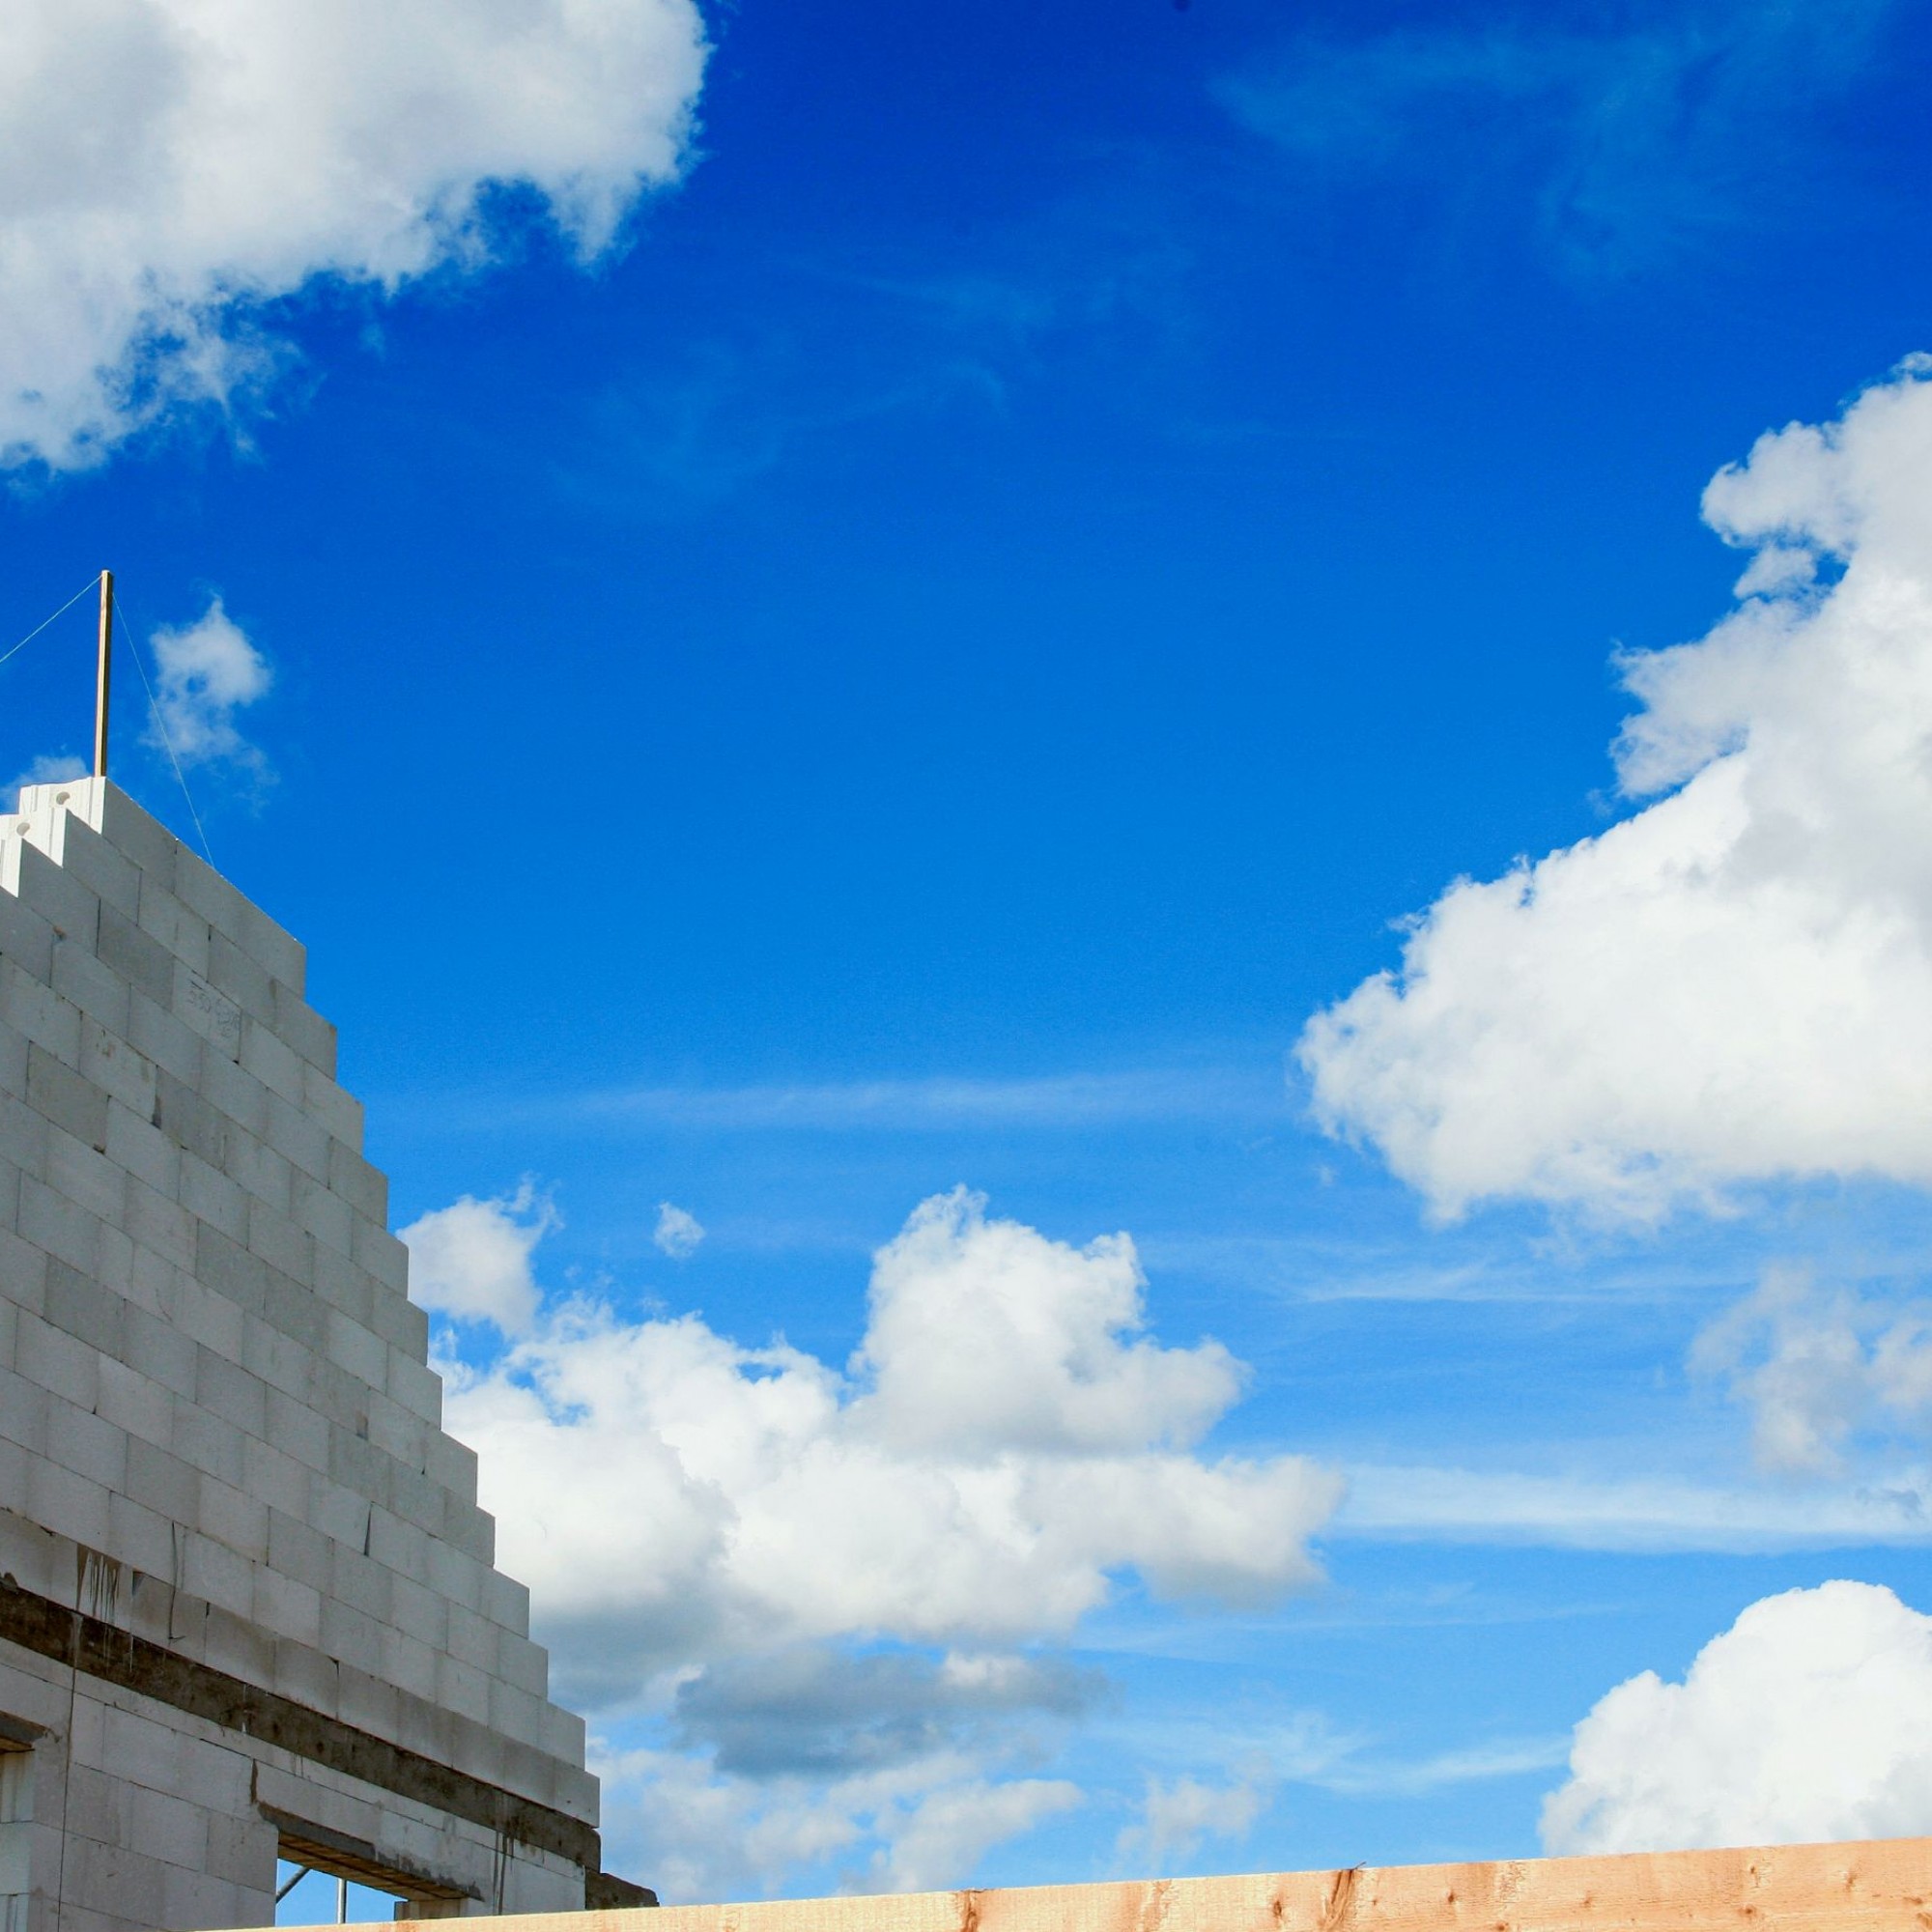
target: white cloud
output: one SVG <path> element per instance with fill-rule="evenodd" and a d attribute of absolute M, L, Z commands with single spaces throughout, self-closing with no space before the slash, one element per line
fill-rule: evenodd
<path fill-rule="evenodd" d="M 693 1254 L 705 1237 L 705 1230 L 692 1213 L 667 1201 L 660 1204 L 659 1214 L 653 1236 L 654 1244 L 665 1254 L 675 1260 L 682 1260 Z"/>
<path fill-rule="evenodd" d="M 1089 1712 L 1107 1686 L 1052 1648 L 1128 1574 L 1169 1598 L 1255 1604 L 1317 1579 L 1307 1542 L 1335 1507 L 1339 1480 L 1301 1459 L 1205 1457 L 1196 1445 L 1239 1395 L 1240 1368 L 1217 1343 L 1169 1349 L 1145 1334 L 1144 1281 L 1130 1241 L 1111 1236 L 1079 1249 L 997 1219 L 964 1189 L 924 1202 L 875 1258 L 867 1332 L 843 1370 L 783 1344 L 746 1350 L 692 1315 L 629 1320 L 589 1296 L 543 1303 L 531 1261 L 551 1219 L 527 1188 L 509 1202 L 465 1199 L 408 1229 L 416 1298 L 446 1312 L 495 1320 L 506 1339 L 488 1367 L 447 1362 L 449 1426 L 480 1452 L 483 1503 L 497 1515 L 500 1560 L 528 1584 L 564 1695 L 604 1709 L 627 1748 L 603 1747 L 612 1856 L 651 1872 L 667 1896 L 720 1897 L 795 1881 L 891 1889 L 965 1882 L 985 1851 L 1081 1800 L 1071 1783 L 1035 1776 L 1055 1735 Z"/>
<path fill-rule="evenodd" d="M 43 753 L 35 756 L 26 768 L 14 776 L 0 791 L 0 795 L 14 796 L 24 786 L 61 782 L 85 777 L 89 769 L 85 761 L 74 755 Z"/>
<path fill-rule="evenodd" d="M 1083 1802 L 1079 1787 L 1062 1779 L 988 1779 L 959 1755 L 938 1756 L 908 1770 L 865 1774 L 817 1784 L 794 1777 L 767 1783 L 721 1775 L 692 1756 L 646 1749 L 593 1756 L 605 1792 L 605 1834 L 614 1863 L 648 1872 L 666 1903 L 722 1899 L 781 1889 L 787 1874 L 833 1868 L 831 1883 L 847 1891 L 935 1889 L 965 1884 L 987 1850 Z"/>
<path fill-rule="evenodd" d="M 1760 1551 L 1862 1543 L 1919 1545 L 1932 1539 L 1932 1475 L 1922 1468 L 1891 1471 L 1881 1485 L 1850 1484 L 1798 1490 L 1696 1483 L 1673 1477 L 1640 1476 L 1608 1479 L 1419 1465 L 1353 1464 L 1347 1469 L 1348 1497 L 1327 1530 L 1333 1536 L 1633 1551 L 1712 1550 Z"/>
<path fill-rule="evenodd" d="M 1171 1350 L 1117 1332 L 1140 1317 L 1137 1269 L 1120 1237 L 1078 1251 L 1013 1224 L 987 1220 L 978 1200 L 959 1192 L 927 1202 L 876 1259 L 871 1321 L 849 1378 L 784 1344 L 746 1350 L 692 1317 L 626 1323 L 593 1303 L 571 1304 L 450 1396 L 452 1422 L 484 1454 L 512 1565 L 538 1586 L 553 1615 L 633 1616 L 655 1600 L 675 1619 L 702 1602 L 718 1644 L 875 1632 L 936 1641 L 992 1639 L 1065 1629 L 1106 1597 L 1108 1571 L 1135 1567 L 1174 1594 L 1265 1595 L 1314 1578 L 1303 1542 L 1333 1506 L 1335 1480 L 1298 1459 L 1204 1462 L 1162 1446 L 1194 1435 L 1235 1398 L 1235 1373 L 1219 1345 Z M 624 1495 L 652 1502 L 617 1510 L 594 1478 L 602 1470 Z"/>
<path fill-rule="evenodd" d="M 873 1777 L 820 1784 L 794 1778 L 774 1784 L 719 1775 L 700 1756 L 645 1747 L 602 1753 L 592 1747 L 591 1766 L 602 1781 L 606 1857 L 613 1868 L 651 1873 L 650 1883 L 666 1904 L 719 1900 L 776 1890 L 790 1872 L 813 1868 L 860 1844 L 891 1800 L 874 1789 L 885 1780 Z"/>
<path fill-rule="evenodd" d="M 425 1214 L 398 1232 L 411 1253 L 410 1285 L 412 1296 L 423 1308 L 460 1321 L 488 1321 L 509 1336 L 524 1333 L 535 1319 L 541 1296 L 530 1264 L 536 1244 L 559 1223 L 554 1208 L 526 1181 L 514 1196 L 481 1200 L 466 1195 L 450 1207 Z"/>
<path fill-rule="evenodd" d="M 991 1220 L 964 1190 L 926 1202 L 876 1258 L 869 1327 L 847 1374 L 785 1345 L 742 1349 L 694 1316 L 629 1321 L 585 1299 L 541 1315 L 490 1370 L 452 1375 L 449 1425 L 479 1451 L 504 1564 L 531 1585 L 581 1697 L 626 1697 L 657 1671 L 790 1643 L 871 1635 L 977 1649 L 1064 1633 L 1108 1598 L 1113 1574 L 1131 1571 L 1166 1597 L 1254 1603 L 1310 1583 L 1319 1574 L 1305 1547 L 1340 1494 L 1336 1477 L 1296 1457 L 1203 1459 L 1185 1450 L 1236 1396 L 1236 1368 L 1216 1343 L 1171 1350 L 1129 1334 L 1141 1321 L 1140 1274 L 1124 1236 L 1076 1250 L 1015 1224 Z M 526 1223 L 504 1248 L 502 1205 L 467 1202 L 422 1221 L 444 1244 L 431 1248 L 439 1306 L 523 1319 L 534 1236 Z M 450 1229 L 478 1241 L 487 1271 L 460 1277 Z"/>
<path fill-rule="evenodd" d="M 1612 1690 L 1576 1728 L 1569 1781 L 1547 1800 L 1541 1824 L 1545 1848 L 1555 1855 L 1851 1839 L 1918 1834 L 1932 1831 L 1932 1735 L 1923 1719 L 1932 1706 L 1932 1620 L 1905 1605 L 1888 1589 L 1847 1580 L 1760 1600 L 1698 1654 L 1681 1685 L 1646 1671 Z"/>
<path fill-rule="evenodd" d="M 1046 1732 L 1083 1715 L 1105 1690 L 1102 1682 L 1062 1660 L 965 1653 L 937 1658 L 904 1650 L 853 1654 L 827 1646 L 802 1646 L 722 1662 L 682 1677 L 671 1703 L 669 1736 L 676 1748 L 608 1752 L 604 1764 L 606 1834 L 614 1856 L 646 1872 L 666 1899 L 741 1896 L 804 1881 L 815 1889 L 876 1889 L 964 1883 L 985 1851 L 1078 1798 L 1071 1785 L 996 1776 L 1011 1759 L 1038 1760 Z"/>
<path fill-rule="evenodd" d="M 1738 607 L 1699 642 L 1623 659 L 1625 682 L 1643 707 L 1624 726 L 1615 756 L 1624 793 L 1657 801 L 1611 829 L 1489 882 L 1459 880 L 1413 924 L 1397 973 L 1380 974 L 1310 1022 L 1298 1050 L 1327 1128 L 1366 1138 L 1446 1216 L 1485 1198 L 1515 1196 L 1642 1218 L 1751 1179 L 1861 1175 L 1932 1182 L 1932 849 L 1922 836 L 1932 799 L 1932 364 L 1916 361 L 1822 429 L 1797 425 L 1762 438 L 1744 465 L 1721 471 L 1705 494 L 1704 516 L 1726 540 L 1754 553 Z"/>
<path fill-rule="evenodd" d="M 263 755 L 238 730 L 236 713 L 266 696 L 273 681 L 269 663 L 228 615 L 219 597 L 213 598 L 202 617 L 189 626 L 156 630 L 150 641 L 156 668 L 154 705 L 144 742 L 188 767 L 225 761 L 262 771 Z"/>
<path fill-rule="evenodd" d="M 1932 1405 L 1932 1309 L 1870 1300 L 1845 1290 L 1821 1287 L 1805 1268 L 1769 1268 L 1758 1290 L 1700 1333 L 1692 1351 L 1692 1367 L 1728 1377 L 1733 1392 L 1752 1411 L 1754 1454 L 1762 1466 L 1778 1472 L 1836 1474 L 1845 1466 L 1845 1447 L 1856 1432 L 1872 1425 L 1921 1425 Z"/>
<path fill-rule="evenodd" d="M 1116 1844 L 1117 1857 L 1136 1869 L 1155 1876 L 1166 1872 L 1175 1862 L 1188 1860 L 1208 1835 L 1243 1839 L 1270 1800 L 1270 1794 L 1249 1779 L 1236 1779 L 1221 1785 L 1210 1784 L 1186 1775 L 1166 1783 L 1149 1776 L 1138 1821 L 1122 1831 Z"/>
<path fill-rule="evenodd" d="M 453 0 L 292 0 L 266 11 L 243 0 L 21 0 L 0 13 L 0 462 L 70 468 L 92 462 L 139 427 L 183 405 L 230 406 L 281 360 L 270 305 L 325 276 L 388 294 L 441 268 L 474 269 L 491 255 L 490 193 L 498 185 L 528 191 L 582 258 L 608 249 L 640 189 L 678 175 L 704 64 L 704 30 L 694 0 L 514 0 L 483 7 Z"/>
<path fill-rule="evenodd" d="M 1239 1390 L 1238 1365 L 1217 1342 L 1179 1350 L 1134 1335 L 1143 1324 L 1144 1277 L 1130 1237 L 1101 1237 L 1079 1251 L 1014 1222 L 986 1221 L 972 1199 L 958 1192 L 923 1203 L 897 1238 L 876 1256 L 870 1297 L 870 1323 L 857 1359 L 873 1383 L 864 1405 L 874 1431 L 895 1445 L 984 1454 L 1016 1447 L 1100 1452 L 1139 1449 L 1155 1442 L 1192 1443 L 1232 1406 Z"/>
<path fill-rule="evenodd" d="M 1067 1719 L 1079 1717 L 1105 1694 L 1105 1681 L 1061 1658 L 954 1652 L 938 1657 L 908 1650 L 848 1652 L 827 1645 L 801 1645 L 711 1662 L 699 1673 L 679 1679 L 669 1706 L 672 1734 L 683 1747 L 708 1751 L 720 1773 L 766 1779 L 804 1776 L 847 1777 L 1004 1747 L 1015 1719 Z"/>
<path fill-rule="evenodd" d="M 868 1888 L 892 1892 L 944 1889 L 957 1883 L 992 1846 L 1033 1830 L 1043 1818 L 1078 1805 L 1083 1799 L 1079 1788 L 1066 1780 L 1027 1778 L 998 1781 L 969 1780 L 928 1793 L 888 1831 L 888 1845 L 875 1856 Z"/>
<path fill-rule="evenodd" d="M 863 1079 L 836 1084 L 726 1088 L 615 1088 L 571 1093 L 534 1100 L 525 1097 L 468 1103 L 438 1099 L 440 1115 L 460 1106 L 467 1123 L 501 1126 L 595 1120 L 609 1128 L 682 1126 L 734 1132 L 866 1133 L 952 1132 L 963 1126 L 1027 1129 L 1099 1128 L 1176 1120 L 1279 1122 L 1283 1111 L 1279 1081 L 1254 1069 L 1203 1066 L 1051 1075 L 1007 1080 L 957 1077 Z"/>
<path fill-rule="evenodd" d="M 1359 34 L 1302 31 L 1275 60 L 1221 84 L 1221 98 L 1243 125 L 1320 171 L 1319 180 L 1393 168 L 1426 172 L 1433 186 L 1453 184 L 1487 218 L 1520 204 L 1569 267 L 1599 271 L 1631 270 L 1684 251 L 1714 231 L 1744 220 L 1760 224 L 1807 151 L 1808 123 L 1869 70 L 1895 0 L 1840 0 L 1829 7 L 1765 8 L 1738 0 L 1690 8 L 1486 14 L 1465 26 L 1363 20 Z"/>
<path fill-rule="evenodd" d="M 1413 1796 L 1452 1786 L 1519 1776 L 1532 1771 L 1545 1771 L 1565 1762 L 1567 1741 L 1561 1738 L 1514 1738 L 1472 1746 L 1407 1762 L 1349 1762 L 1310 1779 L 1326 1789 L 1345 1795 Z"/>

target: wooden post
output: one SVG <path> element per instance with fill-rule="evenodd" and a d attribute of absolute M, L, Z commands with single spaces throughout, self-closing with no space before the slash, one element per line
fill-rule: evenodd
<path fill-rule="evenodd" d="M 94 764 L 94 776 L 104 779 L 108 769 L 108 734 L 113 603 L 113 576 L 110 569 L 100 572 Z"/>

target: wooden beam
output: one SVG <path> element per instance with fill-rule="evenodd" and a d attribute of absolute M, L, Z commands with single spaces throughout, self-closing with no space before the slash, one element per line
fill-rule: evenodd
<path fill-rule="evenodd" d="M 97 696 L 95 727 L 94 776 L 104 779 L 108 772 L 108 752 L 112 637 L 114 602 L 112 571 L 103 569 L 99 575 L 99 597 L 97 666 Z"/>
<path fill-rule="evenodd" d="M 502 1932 L 1932 1932 L 1932 1838 L 1914 1838 L 1814 1845 L 1093 1884 L 898 1895 L 875 1895 L 499 1918 L 489 1922 Z"/>

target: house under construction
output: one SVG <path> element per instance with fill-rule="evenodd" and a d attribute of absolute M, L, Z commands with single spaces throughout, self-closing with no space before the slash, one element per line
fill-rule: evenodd
<path fill-rule="evenodd" d="M 105 1932 L 242 1925 L 272 1920 L 278 1856 L 387 1889 L 411 1917 L 570 1911 L 650 1899 L 601 1872 L 597 1780 L 585 1771 L 583 1722 L 549 1700 L 547 1654 L 528 1638 L 526 1591 L 493 1566 L 493 1520 L 477 1506 L 475 1457 L 444 1432 L 422 1312 L 407 1298 L 407 1251 L 387 1231 L 385 1179 L 362 1156 L 362 1109 L 336 1081 L 334 1030 L 305 1001 L 302 947 L 104 778 L 27 788 L 0 830 L 0 1932 Z"/>

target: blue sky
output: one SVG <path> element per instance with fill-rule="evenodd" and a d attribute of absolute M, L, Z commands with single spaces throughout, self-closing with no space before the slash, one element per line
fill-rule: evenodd
<path fill-rule="evenodd" d="M 1796 746 L 1830 820 L 1833 775 L 1873 761 L 1819 723 L 1845 664 L 1764 696 L 1860 561 L 1932 583 L 1932 542 L 1874 509 L 1850 538 L 1807 496 L 1811 443 L 1699 501 L 1765 431 L 1835 420 L 1928 340 L 1931 14 L 1912 4 L 1284 7 L 1195 0 L 944 9 L 608 0 L 584 15 L 652 30 L 569 65 L 550 122 L 479 85 L 445 122 L 396 86 L 352 125 L 314 81 L 317 153 L 334 142 L 418 212 L 386 231 L 345 187 L 294 190 L 159 103 L 128 139 L 181 162 L 179 204 L 109 156 L 63 215 L 51 179 L 2 210 L 5 645 L 111 563 L 179 728 L 214 859 L 311 949 L 311 994 L 338 1026 L 401 1226 L 466 1198 L 498 1272 L 451 1249 L 445 1306 L 526 1280 L 551 1313 L 444 1327 L 447 1349 L 486 1384 L 574 1294 L 634 1328 L 699 1315 L 710 1335 L 841 1369 L 866 1336 L 873 1256 L 923 1203 L 962 1184 L 1054 1244 L 1130 1233 L 1145 1271 L 1149 1333 L 1170 1351 L 1215 1338 L 1246 1367 L 1197 1448 L 1201 1465 L 1308 1457 L 1346 1479 L 1312 1538 L 1323 1580 L 1172 1590 L 1129 1553 L 1103 1605 L 958 1636 L 880 1602 L 723 1650 L 656 1609 L 554 1610 L 561 1682 L 587 1696 L 617 1864 L 672 1895 L 1518 1855 L 1534 1850 L 1576 1727 L 1611 1689 L 1646 1669 L 1676 1678 L 1748 1605 L 1834 1577 L 1931 1609 L 1913 1379 L 1932 1174 L 1912 1128 L 1918 980 L 1886 951 L 1776 943 L 1722 906 L 1684 971 L 1670 900 L 1555 931 L 1556 874 L 1490 937 L 1405 926 L 1459 880 L 1634 823 L 1747 742 Z M 84 603 L 0 669 L 0 766 L 86 750 L 92 671 Z M 1844 856 L 1912 842 L 1904 792 L 1845 804 L 1842 841 L 1797 856 L 1773 838 L 1749 892 L 1833 888 L 1832 930 L 1923 900 Z M 1910 375 L 1874 396 L 1814 494 L 1869 507 L 1932 472 Z M 1712 633 L 1759 552 L 1812 571 L 1690 695 L 1631 688 L 1618 654 L 1655 652 Z M 1296 1058 L 1314 1016 L 1409 956 L 1441 1010 L 1351 1008 L 1359 1052 Z M 60 318 L 91 276 L 97 359 L 132 377 L 99 391 L 22 315 Z M 118 776 L 185 834 L 124 673 Z M 424 0 L 367 57 L 391 76 L 471 31 Z M 1932 721 L 1932 631 L 1898 617 L 1890 714 Z M 1611 762 L 1625 722 L 1648 709 L 1689 764 Z M 56 56 L 24 43 L 1 99 L 17 135 Z M 100 46 L 130 61 L 169 4 L 102 14 Z M 1019 1690 L 967 1695 L 944 1660 L 997 1654 Z M 702 1224 L 688 1253 L 659 1240 L 663 1203 Z M 1873 1800 L 1855 1829 L 1932 1829 Z"/>

